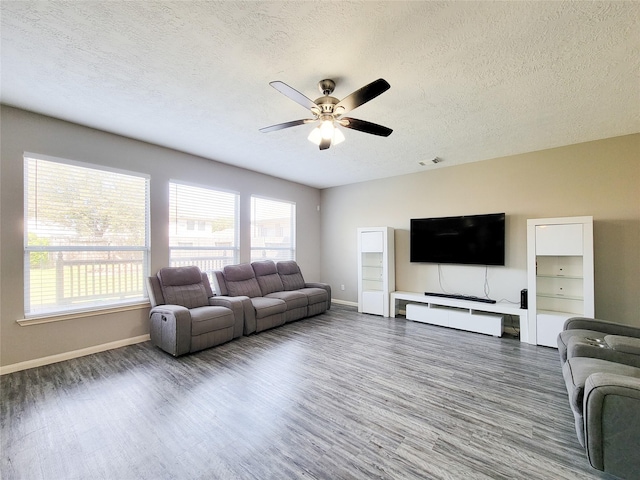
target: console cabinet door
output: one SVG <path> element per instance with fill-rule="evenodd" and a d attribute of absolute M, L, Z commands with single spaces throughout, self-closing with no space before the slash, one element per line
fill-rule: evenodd
<path fill-rule="evenodd" d="M 379 231 L 363 231 L 361 234 L 361 252 L 384 252 L 384 241 L 383 232 Z"/>
<path fill-rule="evenodd" d="M 583 256 L 583 224 L 577 223 L 575 224 L 541 225 L 535 226 L 536 255 L 567 256 Z"/>

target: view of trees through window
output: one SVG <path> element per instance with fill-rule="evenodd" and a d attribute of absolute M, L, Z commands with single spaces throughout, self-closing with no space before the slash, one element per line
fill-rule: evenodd
<path fill-rule="evenodd" d="M 104 170 L 89 165 L 25 156 L 25 314 L 34 314 L 114 304 L 143 298 L 143 283 L 148 271 L 148 200 L 149 182 L 147 176 Z"/>

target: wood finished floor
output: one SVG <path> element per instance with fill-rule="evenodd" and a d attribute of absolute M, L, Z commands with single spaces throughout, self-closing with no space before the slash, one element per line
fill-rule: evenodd
<path fill-rule="evenodd" d="M 577 441 L 556 350 L 523 344 L 513 338 L 498 338 L 395 319 L 358 314 L 354 308 L 334 305 L 328 313 L 177 359 L 145 343 L 2 376 L 0 422 L 2 436 L 0 476 L 3 480 L 22 479 L 433 479 L 607 479 L 612 478 L 592 469 Z"/>

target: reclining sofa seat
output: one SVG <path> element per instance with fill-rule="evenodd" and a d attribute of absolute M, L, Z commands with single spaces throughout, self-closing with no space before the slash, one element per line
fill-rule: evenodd
<path fill-rule="evenodd" d="M 307 316 L 308 298 L 304 293 L 293 290 L 286 291 L 280 276 L 277 271 L 276 264 L 272 261 L 267 260 L 253 262 L 251 266 L 256 276 L 261 293 L 263 297 L 279 299 L 285 302 L 286 308 L 284 315 L 284 323 L 301 319 Z"/>
<path fill-rule="evenodd" d="M 285 324 L 286 303 L 283 299 L 262 297 L 262 292 L 251 263 L 236 265 L 226 265 L 222 271 L 215 271 L 216 291 L 219 296 L 239 297 L 243 299 L 244 312 L 244 334 L 248 335 Z"/>
<path fill-rule="evenodd" d="M 637 478 L 640 471 L 640 368 L 640 328 L 602 320 L 579 317 L 574 317 L 565 321 L 564 330 L 557 336 L 563 375 L 569 398 L 569 403 L 575 419 L 576 434 L 581 445 L 585 447 L 589 462 L 595 468 L 623 478 Z"/>
<path fill-rule="evenodd" d="M 300 269 L 295 261 L 281 261 L 276 264 L 277 270 L 286 291 L 290 291 L 295 290 L 304 293 L 308 299 L 308 309 L 307 316 L 311 316 L 319 314 L 331 308 L 331 290 L 330 285 L 323 283 L 312 283 L 305 282 Z"/>
<path fill-rule="evenodd" d="M 160 269 L 156 276 L 147 277 L 147 287 L 151 305 L 150 318 L 150 335 L 152 344 L 176 357 L 187 353 L 191 353 L 221 344 L 242 336 L 243 322 L 242 304 L 238 301 L 222 299 L 216 299 L 213 295 L 207 276 L 196 266 L 188 267 L 168 267 Z"/>
<path fill-rule="evenodd" d="M 266 260 L 245 264 L 225 266 L 223 270 L 214 272 L 215 289 L 220 298 L 241 298 L 244 306 L 244 334 L 248 335 L 279 326 L 289 322 L 324 312 L 330 307 L 331 295 L 330 286 L 322 283 L 306 283 L 298 266 L 295 261 L 280 262 L 276 263 L 270 260 Z"/>

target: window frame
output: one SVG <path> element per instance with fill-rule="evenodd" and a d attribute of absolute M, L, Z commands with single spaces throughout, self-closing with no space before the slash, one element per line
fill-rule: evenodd
<path fill-rule="evenodd" d="M 81 161 L 24 151 L 23 156 L 23 180 L 24 184 L 23 201 L 23 271 L 24 277 L 23 308 L 25 320 L 52 317 L 66 317 L 89 312 L 126 308 L 130 306 L 149 302 L 144 279 L 150 275 L 150 175 L 138 172 Z M 37 232 L 38 228 L 30 228 L 30 219 L 29 212 L 31 192 L 29 188 L 29 160 L 86 169 L 137 178 L 143 181 L 144 189 L 144 243 L 136 246 L 126 245 L 93 246 L 76 244 L 64 245 L 29 245 L 29 234 Z M 63 297 L 62 303 L 59 299 L 47 306 L 33 309 L 31 281 L 33 274 L 31 264 L 31 254 L 39 252 L 52 254 L 66 252 L 140 252 L 142 256 L 141 262 L 133 261 L 129 262 L 130 265 L 139 264 L 142 271 L 135 276 L 141 277 L 138 287 L 134 291 L 92 295 L 93 301 L 83 300 L 87 295 Z M 86 265 L 97 265 L 105 262 L 102 259 L 93 263 L 85 261 Z M 63 290 L 70 287 L 64 286 L 64 276 L 62 280 Z M 36 192 L 34 200 L 39 200 Z M 56 290 L 61 287 L 56 282 Z M 120 298 L 113 297 L 120 294 Z"/>

